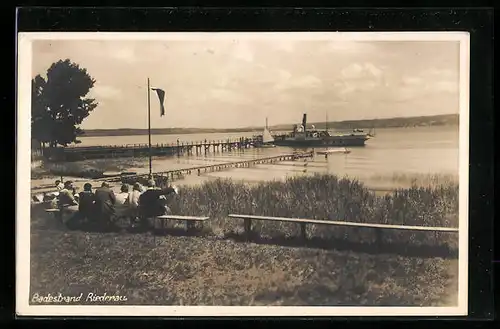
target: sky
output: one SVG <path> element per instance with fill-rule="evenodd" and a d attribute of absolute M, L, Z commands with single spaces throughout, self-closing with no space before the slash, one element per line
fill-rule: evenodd
<path fill-rule="evenodd" d="M 49 40 L 33 40 L 32 78 L 38 74 L 44 76 L 51 64 L 61 59 L 69 59 L 87 70 L 96 81 L 88 96 L 96 99 L 99 105 L 81 125 L 82 129 L 147 128 L 147 77 L 151 82 L 151 87 L 162 88 L 166 93 L 165 103 L 166 115 L 161 118 L 158 99 L 155 93 L 151 92 L 151 128 L 191 127 L 202 128 L 226 128 L 256 126 L 264 126 L 267 117 L 270 125 L 301 122 L 303 112 L 307 113 L 309 122 L 335 121 L 459 113 L 459 41 L 378 41 L 263 39 L 239 39 L 232 36 L 213 40 Z"/>

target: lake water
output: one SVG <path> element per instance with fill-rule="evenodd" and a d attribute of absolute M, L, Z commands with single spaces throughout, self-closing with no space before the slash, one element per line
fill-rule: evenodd
<path fill-rule="evenodd" d="M 363 180 L 376 176 L 391 176 L 395 173 L 408 175 L 419 174 L 446 174 L 457 175 L 459 166 L 459 127 L 430 127 L 377 129 L 375 138 L 368 140 L 366 147 L 350 148 L 351 154 L 332 154 L 326 160 L 324 156 L 317 155 L 312 159 L 305 161 L 293 161 L 259 165 L 249 168 L 235 168 L 218 172 L 204 173 L 199 177 L 195 174 L 186 176 L 179 184 L 191 184 L 218 177 L 249 181 L 256 181 L 282 179 L 291 175 L 305 175 L 315 173 L 328 173 L 344 176 L 356 177 Z M 203 165 L 221 163 L 291 153 L 294 149 L 283 147 L 262 149 L 254 148 L 243 150 L 203 155 L 188 155 L 168 157 L 158 157 L 153 159 L 153 171 L 158 172 Z M 177 139 L 184 142 L 207 140 L 225 140 L 229 138 L 250 137 L 257 132 L 240 133 L 195 134 L 177 135 L 152 135 L 152 143 L 175 143 Z M 148 135 L 143 136 L 82 137 L 82 145 L 102 145 L 147 143 Z M 131 170 L 143 173 L 148 173 L 148 158 L 140 159 Z"/>

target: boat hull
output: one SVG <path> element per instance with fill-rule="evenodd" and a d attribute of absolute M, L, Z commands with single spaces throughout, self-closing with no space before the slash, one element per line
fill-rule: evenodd
<path fill-rule="evenodd" d="M 256 144 L 255 147 L 258 148 L 273 148 L 277 146 L 273 144 L 272 144 Z"/>
<path fill-rule="evenodd" d="M 353 147 L 360 146 L 362 147 L 366 145 L 366 141 L 370 137 L 362 136 L 343 136 L 341 137 L 320 138 L 316 139 L 275 139 L 274 144 L 278 146 L 308 147 L 329 147 L 333 146 L 342 147 Z"/>

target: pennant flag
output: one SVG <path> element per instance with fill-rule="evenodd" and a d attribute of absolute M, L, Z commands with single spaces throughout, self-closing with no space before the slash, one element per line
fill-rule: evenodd
<path fill-rule="evenodd" d="M 160 115 L 163 116 L 165 115 L 164 101 L 165 95 L 165 91 L 161 89 L 157 88 L 150 88 L 155 91 L 156 91 L 159 99 L 161 110 L 161 111 Z"/>

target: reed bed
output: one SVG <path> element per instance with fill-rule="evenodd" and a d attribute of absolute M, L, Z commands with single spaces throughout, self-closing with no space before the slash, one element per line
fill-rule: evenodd
<path fill-rule="evenodd" d="M 253 215 L 371 223 L 440 227 L 458 227 L 458 184 L 421 187 L 415 185 L 408 189 L 401 188 L 392 193 L 381 197 L 374 194 L 359 181 L 330 175 L 316 175 L 312 177 L 291 177 L 283 181 L 264 182 L 252 185 L 221 179 L 207 182 L 199 186 L 181 188 L 180 192 L 171 202 L 171 208 L 174 214 L 201 216 L 210 216 L 209 229 L 218 236 L 241 232 L 243 226 L 240 220 L 230 219 L 226 216 L 231 213 Z M 398 230 L 386 230 L 382 236 L 386 242 L 431 246 L 445 246 L 453 249 L 457 249 L 458 237 L 457 233 L 433 232 L 418 232 Z M 310 234 L 320 238 L 358 242 L 374 243 L 376 238 L 375 230 L 367 228 L 333 227 L 322 225 L 311 225 Z M 254 221 L 255 230 L 265 237 L 288 237 L 298 235 L 298 225 L 290 223 Z"/>

